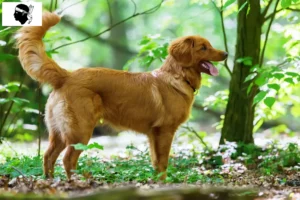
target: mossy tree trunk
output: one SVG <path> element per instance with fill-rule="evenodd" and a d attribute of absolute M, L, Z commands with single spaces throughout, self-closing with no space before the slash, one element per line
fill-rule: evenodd
<path fill-rule="evenodd" d="M 220 142 L 221 145 L 226 141 L 238 141 L 246 143 L 254 143 L 253 134 L 255 108 L 252 103 L 257 92 L 257 88 L 253 87 L 251 92 L 247 95 L 247 89 L 250 83 L 248 82 L 244 82 L 245 78 L 249 75 L 251 66 L 244 65 L 243 62 L 235 62 L 239 58 L 252 57 L 252 66 L 259 63 L 262 26 L 263 25 L 260 4 L 260 0 L 250 0 L 247 4 L 238 14 L 237 37 L 235 57 L 235 61 L 230 84 L 230 92 L 224 120 Z M 238 7 L 240 8 L 248 0 L 238 0 Z"/>

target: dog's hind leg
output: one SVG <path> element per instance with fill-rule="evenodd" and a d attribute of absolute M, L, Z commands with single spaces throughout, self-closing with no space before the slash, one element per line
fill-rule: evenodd
<path fill-rule="evenodd" d="M 68 143 L 71 146 L 68 146 L 65 154 L 63 160 L 64 167 L 68 178 L 70 180 L 73 173 L 73 170 L 76 170 L 77 162 L 79 157 L 82 152 L 82 150 L 77 150 L 70 144 L 74 144 L 81 143 L 85 145 L 88 144 L 89 141 L 92 135 L 92 130 L 85 130 L 90 132 L 86 133 L 80 134 L 77 135 L 82 135 L 82 137 L 72 138 L 72 140 L 69 140 Z"/>
<path fill-rule="evenodd" d="M 54 131 L 50 130 L 49 133 L 49 145 L 44 155 L 44 161 L 43 165 L 44 169 L 44 173 L 47 178 L 53 178 L 54 168 L 55 163 L 60 153 L 64 150 L 66 146 L 64 142 L 62 139 L 60 134 Z"/>

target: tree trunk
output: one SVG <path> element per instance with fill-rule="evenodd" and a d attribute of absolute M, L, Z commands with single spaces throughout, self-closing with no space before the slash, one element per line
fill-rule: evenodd
<path fill-rule="evenodd" d="M 127 46 L 127 41 L 128 41 L 126 33 L 128 23 L 122 23 L 111 30 L 109 39 L 117 44 L 119 44 L 126 48 Z M 130 53 L 126 52 L 125 52 L 116 45 L 112 45 L 111 48 L 112 48 L 113 58 L 112 68 L 117 69 L 123 69 L 123 67 L 132 55 Z M 125 18 L 122 14 L 124 9 L 126 9 L 126 4 L 124 4 L 124 1 L 115 0 L 113 1 L 108 1 L 110 2 L 111 10 L 111 14 L 110 18 L 111 24 L 113 24 Z"/>
<path fill-rule="evenodd" d="M 251 66 L 246 66 L 242 63 L 235 62 L 234 65 L 233 72 L 230 84 L 230 92 L 224 120 L 220 142 L 222 145 L 225 141 L 232 141 L 248 143 L 253 143 L 253 128 L 255 109 L 253 105 L 253 99 L 257 92 L 257 88 L 253 87 L 252 91 L 247 95 L 247 89 L 249 85 L 249 82 L 244 83 L 245 78 L 249 75 Z M 237 41 L 236 45 L 235 60 L 239 58 L 250 57 L 252 58 L 252 65 L 259 64 L 260 48 L 260 41 L 262 26 L 260 8 L 260 0 L 251 0 L 238 14 Z M 238 7 L 240 8 L 247 0 L 238 0 Z"/>

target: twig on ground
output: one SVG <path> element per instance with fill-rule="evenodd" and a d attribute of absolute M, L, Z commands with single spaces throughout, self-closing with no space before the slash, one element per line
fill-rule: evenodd
<path fill-rule="evenodd" d="M 13 169 L 20 173 L 20 175 L 21 175 L 26 179 L 27 179 L 24 173 L 17 168 L 13 166 L 12 167 Z"/>

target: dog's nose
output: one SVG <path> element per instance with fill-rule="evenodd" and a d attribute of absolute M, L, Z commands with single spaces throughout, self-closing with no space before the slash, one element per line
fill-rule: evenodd
<path fill-rule="evenodd" d="M 224 58 L 227 58 L 228 57 L 228 53 L 226 52 L 224 52 Z"/>

